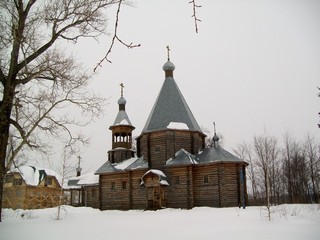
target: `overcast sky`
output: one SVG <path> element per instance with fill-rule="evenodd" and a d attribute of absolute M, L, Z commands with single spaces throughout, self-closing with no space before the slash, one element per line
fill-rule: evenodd
<path fill-rule="evenodd" d="M 317 96 L 320 83 L 320 0 L 313 0 L 198 0 L 197 3 L 203 7 L 197 10 L 197 17 L 202 20 L 198 25 L 200 33 L 196 34 L 192 17 L 192 5 L 186 0 L 137 0 L 134 7 L 121 7 L 118 36 L 124 41 L 142 44 L 140 48 L 129 50 L 120 44 L 116 44 L 110 56 L 112 64 L 105 62 L 93 79 L 92 87 L 108 99 L 104 118 L 100 119 L 84 130 L 92 135 L 92 145 L 83 150 L 82 157 L 84 171 L 94 171 L 107 160 L 107 151 L 111 149 L 111 132 L 108 127 L 112 125 L 118 111 L 117 101 L 120 96 L 120 82 L 125 83 L 124 96 L 127 100 L 126 111 L 135 128 L 133 135 L 138 136 L 141 132 L 165 78 L 162 68 L 167 59 L 166 45 L 170 46 L 171 61 L 175 64 L 174 78 L 200 126 L 213 132 L 213 121 L 216 121 L 217 132 L 223 136 L 223 147 L 232 152 L 242 141 L 252 141 L 253 136 L 266 132 L 281 139 L 285 131 L 291 131 L 295 138 L 302 139 L 308 133 L 319 136 L 317 125 L 319 119 L 317 114 L 320 110 L 320 100 Z M 103 57 L 110 43 L 111 36 L 102 38 L 99 43 L 92 41 L 81 41 L 76 47 L 79 58 L 90 70 Z M 114 13 L 110 10 L 108 30 L 112 34 Z"/>

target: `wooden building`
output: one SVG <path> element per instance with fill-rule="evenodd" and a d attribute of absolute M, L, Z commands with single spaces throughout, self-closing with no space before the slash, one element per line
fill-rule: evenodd
<path fill-rule="evenodd" d="M 68 204 L 72 206 L 84 206 L 88 207 L 99 208 L 99 177 L 92 172 L 81 175 L 81 169 L 78 165 L 77 172 L 77 176 L 69 178 L 67 185 L 65 188 L 66 195 L 68 196 Z"/>
<path fill-rule="evenodd" d="M 4 187 L 3 208 L 24 209 L 37 209 L 53 207 L 58 206 L 60 202 L 60 198 L 63 194 L 61 186 L 58 175 L 51 170 L 45 169 L 41 169 L 34 167 L 27 166 L 23 166 L 13 170 L 6 175 Z"/>
<path fill-rule="evenodd" d="M 247 163 L 222 148 L 219 144 L 219 139 L 216 134 L 213 139 L 214 145 L 210 148 L 205 148 L 205 135 L 200 128 L 177 85 L 173 77 L 174 65 L 169 58 L 163 67 L 165 74 L 165 79 L 159 94 L 143 130 L 136 140 L 137 144 L 136 156 L 132 149 L 132 132 L 135 128 L 131 123 L 125 110 L 126 101 L 123 96 L 122 87 L 119 102 L 119 112 L 114 123 L 110 128 L 112 132 L 112 148 L 108 153 L 109 160 L 95 172 L 99 177 L 99 206 L 101 210 L 110 209 L 155 209 L 168 207 L 173 208 L 192 208 L 196 206 L 226 207 L 235 206 L 245 206 L 247 202 L 246 177 L 246 169 Z"/>

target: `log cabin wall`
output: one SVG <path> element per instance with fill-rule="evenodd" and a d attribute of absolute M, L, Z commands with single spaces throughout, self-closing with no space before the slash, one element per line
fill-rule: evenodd
<path fill-rule="evenodd" d="M 192 191 L 191 187 L 189 183 L 193 181 L 192 179 L 192 175 L 188 175 L 188 168 L 187 166 L 183 166 L 181 167 L 174 167 L 166 168 L 165 171 L 164 171 L 168 178 L 169 186 L 167 186 L 165 191 L 166 203 L 167 207 L 172 208 L 192 208 L 193 202 Z M 188 189 L 189 186 L 189 191 Z"/>
<path fill-rule="evenodd" d="M 194 189 L 195 206 L 202 206 L 219 207 L 219 179 L 218 168 L 219 168 L 217 164 L 207 164 L 205 165 L 195 165 L 193 171 L 194 175 L 193 179 Z"/>
<path fill-rule="evenodd" d="M 224 163 L 219 165 L 220 180 L 219 178 L 220 185 L 221 207 L 228 207 L 239 206 L 239 202 L 238 201 L 239 197 L 238 192 L 239 194 L 238 188 L 239 190 L 239 174 L 237 166 L 237 164 L 233 163 Z"/>
<path fill-rule="evenodd" d="M 146 194 L 146 188 L 142 186 L 140 186 L 141 182 L 141 178 L 143 175 L 147 170 L 145 169 L 143 170 L 137 170 L 131 171 L 131 187 L 132 205 L 132 209 L 145 209 L 147 205 Z"/>
<path fill-rule="evenodd" d="M 122 161 L 130 158 L 134 156 L 134 152 L 132 150 L 126 149 L 120 149 L 118 150 L 112 150 L 108 152 L 108 160 L 112 163 L 117 163 L 122 162 Z"/>
<path fill-rule="evenodd" d="M 150 164 L 150 168 L 156 168 L 156 169 L 164 167 L 167 160 L 173 157 L 176 152 L 182 148 L 191 153 L 192 154 L 197 154 L 199 150 L 202 150 L 204 146 L 204 134 L 195 131 L 179 130 L 163 130 L 149 133 L 145 133 L 137 138 L 137 150 L 138 156 L 144 156 L 148 160 Z"/>
<path fill-rule="evenodd" d="M 128 184 L 129 175 L 128 171 L 123 173 L 117 173 L 104 175 L 100 175 L 100 209 L 102 210 L 117 209 L 122 210 L 126 210 L 130 209 L 130 201 L 129 197 Z"/>
<path fill-rule="evenodd" d="M 89 207 L 95 208 L 99 208 L 99 186 L 97 185 L 95 186 L 87 186 L 83 187 L 83 195 L 82 197 L 83 201 L 83 205 Z"/>

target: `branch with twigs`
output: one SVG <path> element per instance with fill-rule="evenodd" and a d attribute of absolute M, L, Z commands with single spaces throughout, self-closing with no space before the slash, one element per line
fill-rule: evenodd
<path fill-rule="evenodd" d="M 198 22 L 202 22 L 201 21 L 197 16 L 196 13 L 196 9 L 199 8 L 203 7 L 201 5 L 197 5 L 195 0 L 193 0 L 188 3 L 193 5 L 193 15 L 190 17 L 194 18 L 194 21 L 196 33 L 198 33 Z"/>
<path fill-rule="evenodd" d="M 121 39 L 118 35 L 117 29 L 118 31 L 119 18 L 120 10 L 122 2 L 122 0 L 120 0 L 118 4 L 118 6 L 116 14 L 116 19 L 115 23 L 114 32 L 110 46 L 106 54 L 99 62 L 94 69 L 94 73 L 98 67 L 102 67 L 101 63 L 102 64 L 105 61 L 112 63 L 112 61 L 108 58 L 111 52 L 116 40 L 129 49 L 130 49 L 142 46 L 140 45 L 142 44 L 133 44 L 132 42 L 129 44 L 128 44 L 121 40 Z"/>

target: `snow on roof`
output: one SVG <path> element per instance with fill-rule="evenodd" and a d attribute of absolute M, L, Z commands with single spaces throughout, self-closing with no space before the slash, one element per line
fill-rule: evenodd
<path fill-rule="evenodd" d="M 158 181 L 161 185 L 165 185 L 167 186 L 170 184 L 167 181 L 167 177 L 162 171 L 155 169 L 151 169 L 147 171 L 141 178 L 141 182 L 140 186 L 144 185 L 144 177 L 150 173 L 154 173 L 155 174 L 159 177 L 159 181 Z"/>
<path fill-rule="evenodd" d="M 199 164 L 198 160 L 197 162 L 197 157 L 193 155 L 184 149 L 182 147 L 180 150 L 175 153 L 175 157 L 173 158 L 169 158 L 166 162 L 166 164 L 167 166 L 172 165 L 183 165 L 188 164 L 186 165 L 193 164 Z"/>
<path fill-rule="evenodd" d="M 124 162 L 119 163 L 116 165 L 114 167 L 119 170 L 124 170 L 134 162 L 138 159 L 135 157 L 134 157 L 129 159 L 122 161 Z"/>
<path fill-rule="evenodd" d="M 119 123 L 117 124 L 120 125 L 132 125 L 130 124 L 129 124 L 127 120 L 125 119 L 124 119 Z"/>
<path fill-rule="evenodd" d="M 99 176 L 94 174 L 94 172 L 88 172 L 88 173 L 75 177 L 70 178 L 68 181 L 69 182 L 74 183 L 79 186 L 79 185 L 83 186 L 84 185 L 95 185 L 99 183 Z"/>
<path fill-rule="evenodd" d="M 120 110 L 117 115 L 115 120 L 113 126 L 118 125 L 127 125 L 132 126 L 132 125 L 126 112 L 127 111 L 121 110 Z"/>
<path fill-rule="evenodd" d="M 43 181 L 46 176 L 54 176 L 57 180 L 59 183 L 61 187 L 62 183 L 62 179 L 61 176 L 57 174 L 57 173 L 50 169 L 40 168 L 41 167 L 26 166 L 22 166 L 18 168 L 15 168 L 12 172 L 20 173 L 24 181 L 27 185 L 33 186 L 37 186 L 39 185 L 41 181 Z"/>
<path fill-rule="evenodd" d="M 150 173 L 150 172 L 162 177 L 166 178 L 167 176 L 160 170 L 155 169 L 151 169 L 147 171 L 142 177 L 143 177 L 148 174 Z"/>
<path fill-rule="evenodd" d="M 178 122 L 170 122 L 167 127 L 169 129 L 174 129 L 185 130 L 189 130 L 189 128 L 187 124 L 186 123 Z"/>

